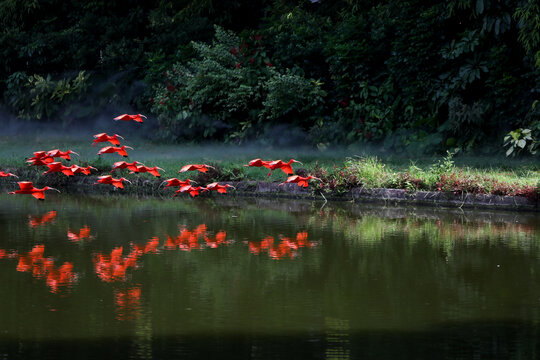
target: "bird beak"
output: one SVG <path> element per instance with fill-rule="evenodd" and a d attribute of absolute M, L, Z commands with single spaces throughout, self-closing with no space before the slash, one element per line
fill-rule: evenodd
<path fill-rule="evenodd" d="M 148 117 L 142 114 L 139 114 L 139 116 L 146 118 Z"/>
<path fill-rule="evenodd" d="M 128 149 L 135 150 L 133 148 L 129 146 L 125 146 L 125 148 L 130 148 Z"/>
<path fill-rule="evenodd" d="M 124 178 L 124 182 L 125 181 L 129 183 L 131 184 L 133 183 L 129 180 Z"/>
<path fill-rule="evenodd" d="M 53 190 L 58 192 L 59 193 L 60 193 L 60 189 L 59 191 L 58 189 L 49 187 L 48 191 L 49 190 Z"/>
<path fill-rule="evenodd" d="M 198 183 L 198 182 L 194 180 L 188 179 L 186 180 L 189 181 L 191 183 L 199 184 Z"/>
<path fill-rule="evenodd" d="M 73 151 L 72 152 L 72 153 L 78 156 L 80 156 L 77 152 Z"/>
<path fill-rule="evenodd" d="M 125 139 L 121 136 L 117 134 L 114 134 L 119 138 L 120 138 L 124 140 Z"/>
<path fill-rule="evenodd" d="M 321 181 L 323 180 L 317 177 L 313 177 L 311 178 L 317 180 Z"/>
<path fill-rule="evenodd" d="M 162 172 L 167 172 L 165 170 L 159 167 L 155 167 L 158 169 L 164 171 Z"/>
<path fill-rule="evenodd" d="M 226 186 L 232 188 L 236 190 L 236 188 L 234 186 L 227 184 L 229 186 Z"/>
<path fill-rule="evenodd" d="M 296 160 L 292 161 L 300 164 L 303 165 L 303 163 L 299 161 Z"/>
<path fill-rule="evenodd" d="M 206 166 L 209 168 L 211 168 L 215 170 L 215 167 L 208 165 Z"/>

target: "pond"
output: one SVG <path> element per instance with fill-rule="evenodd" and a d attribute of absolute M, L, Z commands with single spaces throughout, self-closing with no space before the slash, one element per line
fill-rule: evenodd
<path fill-rule="evenodd" d="M 540 219 L 535 213 L 471 212 L 335 203 L 237 198 L 145 199 L 126 197 L 74 197 L 50 194 L 42 203 L 31 197 L 0 195 L 0 359 L 68 359 L 121 358 L 139 359 L 214 358 L 255 359 L 347 359 L 366 358 L 381 359 L 538 358 L 540 351 Z"/>

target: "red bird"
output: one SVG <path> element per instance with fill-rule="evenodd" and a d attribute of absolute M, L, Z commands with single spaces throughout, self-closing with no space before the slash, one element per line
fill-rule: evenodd
<path fill-rule="evenodd" d="M 243 166 L 246 167 L 268 167 L 271 162 L 272 161 L 266 161 L 262 160 L 259 158 L 252 160 L 246 165 Z"/>
<path fill-rule="evenodd" d="M 127 153 L 125 149 L 128 148 L 132 150 L 134 149 L 132 147 L 123 145 L 124 146 L 118 147 L 110 146 L 102 148 L 97 154 L 98 155 L 100 155 L 106 153 L 113 153 L 115 152 L 124 157 L 128 157 Z"/>
<path fill-rule="evenodd" d="M 216 182 L 209 184 L 206 187 L 207 191 L 211 191 L 214 190 L 218 192 L 219 193 L 225 193 L 227 192 L 227 188 L 230 188 L 237 189 L 233 186 L 228 184 L 222 185 Z"/>
<path fill-rule="evenodd" d="M 115 134 L 111 136 L 105 133 L 100 133 L 92 136 L 96 139 L 93 142 L 92 147 L 93 147 L 97 144 L 103 142 L 109 142 L 114 145 L 119 146 L 120 144 L 118 138 L 124 139 L 123 137 L 117 134 Z"/>
<path fill-rule="evenodd" d="M 121 162 L 115 162 L 113 165 L 113 169 L 110 171 L 112 172 L 117 169 L 126 169 L 133 171 L 137 170 L 137 166 L 140 165 L 145 165 L 142 163 L 137 161 L 131 162 L 133 163 L 128 163 L 124 161 L 119 161 Z"/>
<path fill-rule="evenodd" d="M 143 165 L 135 167 L 137 168 L 136 169 L 129 173 L 144 173 L 146 172 L 151 174 L 156 177 L 160 177 L 161 176 L 158 171 L 158 169 L 164 171 L 162 168 L 156 166 L 152 167 L 148 167 Z"/>
<path fill-rule="evenodd" d="M 99 184 L 108 184 L 112 185 L 117 188 L 123 188 L 123 181 L 125 181 L 131 184 L 131 182 L 123 177 L 118 179 L 113 178 L 110 174 L 105 176 L 100 176 L 97 181 L 94 185 Z"/>
<path fill-rule="evenodd" d="M 302 177 L 298 175 L 294 175 L 294 176 L 287 177 L 289 178 L 284 182 L 279 184 L 279 186 L 290 183 L 296 183 L 301 187 L 308 187 L 308 181 L 312 179 L 322 181 L 321 179 L 310 175 L 311 176 L 306 177 Z"/>
<path fill-rule="evenodd" d="M 46 157 L 50 157 L 54 158 L 59 157 L 66 160 L 71 161 L 70 154 L 74 154 L 78 156 L 80 156 L 79 154 L 71 150 L 63 151 L 58 150 L 60 149 L 53 149 L 55 150 L 51 150 L 46 153 Z"/>
<path fill-rule="evenodd" d="M 302 163 L 296 160 L 290 158 L 289 162 L 286 163 L 281 160 L 278 160 L 270 162 L 267 167 L 270 169 L 268 176 L 270 176 L 272 171 L 279 168 L 286 174 L 293 174 L 293 171 L 291 165 L 293 163 L 299 163 L 303 165 Z"/>
<path fill-rule="evenodd" d="M 164 188 L 164 189 L 172 186 L 177 187 L 184 187 L 182 186 L 190 185 L 191 182 L 195 182 L 189 179 L 185 180 L 180 180 L 176 178 L 172 178 L 164 181 L 160 184 L 163 185 L 164 183 L 168 183 L 167 184 Z"/>
<path fill-rule="evenodd" d="M 47 186 L 41 189 L 36 188 L 34 187 L 32 182 L 22 181 L 24 182 L 18 182 L 20 189 L 13 192 L 9 192 L 8 194 L 27 194 L 31 195 L 37 199 L 42 200 L 45 198 L 44 193 L 45 191 L 50 190 L 54 190 L 60 192 L 60 191 L 54 188 L 50 187 Z"/>
<path fill-rule="evenodd" d="M 207 189 L 200 186 L 196 187 L 192 187 L 191 185 L 187 185 L 182 187 L 174 193 L 176 194 L 172 196 L 175 197 L 180 193 L 188 193 L 193 197 L 199 195 L 200 190 L 204 192 L 208 190 Z"/>
<path fill-rule="evenodd" d="M 39 151 L 32 153 L 35 155 L 32 157 L 28 158 L 27 163 L 31 163 L 30 166 L 46 166 L 47 163 L 54 162 L 54 158 L 51 156 L 47 155 L 47 151 Z"/>
<path fill-rule="evenodd" d="M 206 173 L 208 170 L 208 168 L 216 169 L 213 167 L 208 165 L 202 164 L 189 164 L 184 166 L 183 166 L 179 172 L 178 173 L 189 171 L 193 171 L 197 170 L 201 172 Z"/>
<path fill-rule="evenodd" d="M 70 168 L 74 174 L 80 173 L 85 175 L 89 175 L 91 174 L 91 170 L 97 170 L 96 168 L 91 166 L 83 167 L 73 164 Z"/>
<path fill-rule="evenodd" d="M 61 172 L 65 175 L 68 176 L 73 176 L 74 174 L 71 168 L 69 167 L 64 166 L 62 163 L 58 162 L 53 162 L 47 165 L 49 169 L 49 170 L 46 171 L 42 173 L 43 175 L 55 172 Z"/>
<path fill-rule="evenodd" d="M 10 176 L 18 178 L 18 176 L 14 174 L 7 172 L 9 173 L 3 172 L 5 171 L 0 171 L 0 178 L 3 177 L 8 177 Z"/>
<path fill-rule="evenodd" d="M 124 121 L 128 121 L 132 120 L 136 122 L 142 123 L 143 122 L 142 118 L 148 118 L 144 115 L 140 114 L 132 115 L 124 114 L 114 118 L 115 121 L 121 120 Z"/>

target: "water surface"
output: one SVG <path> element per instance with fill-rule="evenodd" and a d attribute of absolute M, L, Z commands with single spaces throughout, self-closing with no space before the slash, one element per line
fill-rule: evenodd
<path fill-rule="evenodd" d="M 268 358 L 375 359 L 536 358 L 540 353 L 540 268 L 539 217 L 533 213 L 467 212 L 431 209 L 383 208 L 353 204 L 322 204 L 295 200 L 223 199 L 156 199 L 50 196 L 42 203 L 30 197 L 0 196 L 0 359 L 119 358 L 142 359 L 207 358 L 264 359 Z"/>

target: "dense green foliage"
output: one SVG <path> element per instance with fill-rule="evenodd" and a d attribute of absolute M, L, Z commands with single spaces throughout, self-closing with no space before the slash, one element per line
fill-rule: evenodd
<path fill-rule="evenodd" d="M 466 150 L 491 143 L 504 152 L 503 137 L 519 128 L 531 130 L 529 144 L 536 144 L 540 136 L 538 97 L 540 78 L 540 7 L 536 0 L 455 0 L 436 2 L 422 0 L 369 2 L 360 0 L 327 1 L 247 0 L 163 1 L 34 1 L 2 0 L 0 4 L 1 34 L 0 89 L 3 93 L 4 107 L 20 117 L 53 120 L 61 118 L 60 112 L 85 96 L 95 98 L 83 113 L 89 116 L 107 102 L 129 103 L 140 111 L 152 111 L 159 123 L 157 136 L 174 141 L 224 140 L 238 142 L 260 139 L 277 142 L 272 135 L 324 146 L 328 144 L 377 143 L 388 149 L 408 149 L 416 152 L 443 153 L 446 149 L 460 147 Z M 144 85 L 135 91 L 124 91 L 143 81 Z"/>

